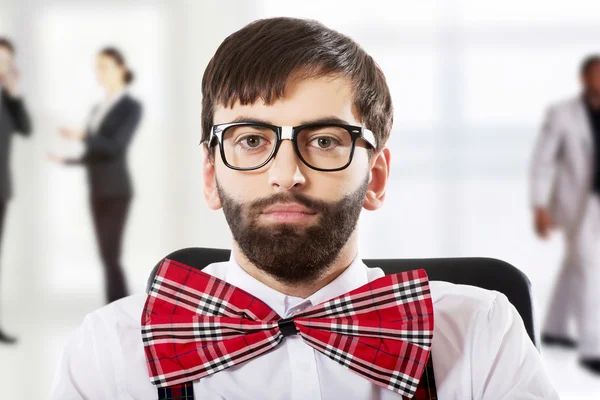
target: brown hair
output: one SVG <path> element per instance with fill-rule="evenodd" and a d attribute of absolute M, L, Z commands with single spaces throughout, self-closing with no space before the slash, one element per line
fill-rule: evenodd
<path fill-rule="evenodd" d="M 587 74 L 591 69 L 594 65 L 600 62 L 600 55 L 596 54 L 593 54 L 588 56 L 581 62 L 580 69 L 580 75 L 583 76 L 587 75 Z"/>
<path fill-rule="evenodd" d="M 359 113 L 361 122 L 375 134 L 378 150 L 383 148 L 390 134 L 393 121 L 393 109 L 391 97 L 384 74 L 372 58 L 352 39 L 316 21 L 290 18 L 272 18 L 255 21 L 227 37 L 219 47 L 207 67 L 202 80 L 202 143 L 208 140 L 216 106 L 220 105 L 230 107 L 237 101 L 244 105 L 253 103 L 260 97 L 268 104 L 282 97 L 287 83 L 294 73 L 302 72 L 304 78 L 339 74 L 349 78 L 353 85 L 354 105 Z"/>
<path fill-rule="evenodd" d="M 3 47 L 7 49 L 10 53 L 14 55 L 15 53 L 15 48 L 12 42 L 12 41 L 5 37 L 0 37 L 0 47 Z"/>
<path fill-rule="evenodd" d="M 99 51 L 101 55 L 112 58 L 119 66 L 123 67 L 125 71 L 124 80 L 125 84 L 130 84 L 134 79 L 134 73 L 127 67 L 125 59 L 122 53 L 117 49 L 113 47 L 107 47 Z"/>

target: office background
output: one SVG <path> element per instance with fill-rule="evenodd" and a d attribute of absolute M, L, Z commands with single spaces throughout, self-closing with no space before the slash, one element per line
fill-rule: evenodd
<path fill-rule="evenodd" d="M 93 73 L 96 52 L 107 43 L 121 48 L 137 76 L 131 91 L 144 102 L 145 115 L 132 145 L 129 159 L 137 190 L 125 238 L 124 263 L 132 290 L 142 291 L 151 266 L 170 251 L 187 246 L 229 247 L 230 236 L 223 216 L 205 207 L 201 188 L 200 113 L 202 72 L 218 45 L 229 34 L 255 19 L 282 15 L 317 19 L 353 37 L 374 57 L 387 75 L 395 106 L 395 125 L 389 145 L 392 150 L 392 172 L 386 204 L 381 211 L 364 213 L 361 222 L 361 256 L 366 257 L 429 257 L 488 256 L 507 260 L 525 272 L 533 282 L 539 321 L 543 318 L 564 247 L 558 235 L 548 242 L 539 242 L 532 233 L 527 176 L 533 143 L 545 108 L 552 102 L 578 93 L 577 67 L 586 54 L 600 51 L 600 3 L 593 1 L 508 0 L 491 2 L 459 0 L 421 1 L 294 1 L 262 0 L 234 1 L 0 0 L 0 34 L 12 37 L 17 47 L 17 63 L 22 75 L 21 87 L 36 128 L 32 140 L 14 140 L 12 158 L 16 195 L 10 204 L 2 249 L 0 314 L 5 328 L 21 338 L 16 347 L 0 347 L 0 385 L 8 398 L 46 398 L 60 351 L 85 314 L 103 305 L 102 274 L 88 209 L 86 182 L 83 169 L 63 168 L 49 163 L 45 155 L 52 150 L 76 154 L 78 146 L 61 142 L 56 132 L 60 126 L 83 127 L 92 105 L 103 97 Z M 600 380 L 578 369 L 574 352 L 543 350 L 543 358 L 564 400 L 596 399 L 600 392 Z"/>

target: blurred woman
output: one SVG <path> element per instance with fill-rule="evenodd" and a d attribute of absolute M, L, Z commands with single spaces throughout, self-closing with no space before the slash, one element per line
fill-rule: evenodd
<path fill-rule="evenodd" d="M 120 262 L 123 234 L 129 208 L 133 195 L 132 183 L 128 170 L 126 157 L 128 147 L 141 118 L 142 112 L 141 104 L 127 92 L 127 86 L 133 81 L 134 75 L 128 68 L 122 53 L 114 48 L 105 48 L 99 52 L 96 65 L 97 79 L 106 91 L 105 100 L 93 108 L 86 129 L 82 131 L 60 128 L 60 135 L 67 139 L 83 141 L 86 149 L 84 155 L 78 159 L 70 159 L 55 155 L 50 155 L 51 161 L 71 165 L 82 165 L 86 168 L 89 182 L 91 207 L 97 241 L 105 272 L 106 297 L 109 303 L 127 295 L 127 285 L 122 266 Z"/>

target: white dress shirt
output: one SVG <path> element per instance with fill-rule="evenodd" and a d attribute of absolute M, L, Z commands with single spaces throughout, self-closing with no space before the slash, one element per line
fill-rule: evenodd
<path fill-rule="evenodd" d="M 501 400 L 555 400 L 559 398 L 552 386 L 536 349 L 530 340 L 518 313 L 503 294 L 474 287 L 434 281 L 431 285 L 435 323 L 432 352 L 438 395 L 441 400 L 467 400 L 472 399 Z M 66 346 L 56 374 L 50 400 L 86 399 L 90 400 L 111 399 L 144 400 L 157 399 L 157 388 L 149 382 L 140 328 L 142 311 L 147 295 L 137 294 L 117 301 L 86 316 L 83 323 Z M 320 399 L 402 399 L 399 394 L 375 385 L 305 344 L 300 335 L 286 337 L 277 348 L 261 356 L 194 382 L 195 399 L 279 399 L 283 400 Z M 367 268 L 358 258 L 335 280 L 306 299 L 288 296 L 274 290 L 251 277 L 234 261 L 209 265 L 204 271 L 247 291 L 263 301 L 282 317 L 290 317 L 307 308 L 352 290 L 384 275 L 383 270 Z"/>

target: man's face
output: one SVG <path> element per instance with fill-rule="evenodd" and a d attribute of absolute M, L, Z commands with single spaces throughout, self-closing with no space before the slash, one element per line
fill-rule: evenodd
<path fill-rule="evenodd" d="M 320 277 L 334 261 L 353 233 L 368 190 L 372 160 L 370 160 L 365 143 L 359 141 L 351 164 L 345 170 L 334 172 L 324 172 L 312 170 L 301 162 L 294 151 L 293 144 L 286 140 L 281 145 L 274 159 L 261 169 L 252 171 L 238 171 L 227 168 L 216 150 L 213 171 L 205 164 L 204 185 L 210 207 L 215 209 L 222 206 L 234 238 L 244 255 L 259 268 L 285 283 L 311 282 Z M 361 125 L 357 114 L 353 108 L 350 81 L 344 78 L 323 77 L 306 80 L 292 80 L 286 88 L 283 98 L 268 106 L 260 100 L 251 105 L 236 104 L 231 108 L 218 107 L 214 114 L 214 124 L 226 123 L 241 119 L 252 119 L 279 126 L 295 126 L 327 118 L 337 118 L 351 125 Z"/>
<path fill-rule="evenodd" d="M 13 59 L 13 55 L 9 49 L 3 46 L 0 46 L 0 79 L 3 79 L 9 72 L 12 67 Z"/>
<path fill-rule="evenodd" d="M 589 69 L 583 78 L 584 85 L 586 90 L 600 96 L 600 62 L 595 62 Z"/>

